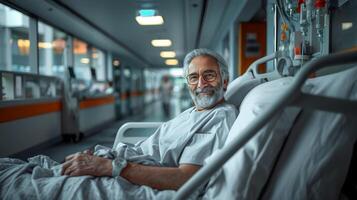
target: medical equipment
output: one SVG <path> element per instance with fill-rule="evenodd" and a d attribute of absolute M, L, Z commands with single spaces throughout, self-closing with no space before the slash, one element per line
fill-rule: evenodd
<path fill-rule="evenodd" d="M 333 11 L 334 1 L 318 0 L 299 0 L 298 2 L 290 0 L 276 0 L 277 11 L 282 19 L 281 24 L 282 24 L 279 31 L 279 26 L 275 25 L 275 31 L 277 34 L 280 30 L 281 35 L 278 49 L 281 51 L 291 59 L 295 68 L 299 67 L 301 68 L 303 64 L 309 60 L 328 54 L 330 50 L 330 15 Z"/>

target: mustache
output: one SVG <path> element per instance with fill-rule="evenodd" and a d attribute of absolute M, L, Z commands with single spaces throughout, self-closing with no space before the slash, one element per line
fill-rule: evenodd
<path fill-rule="evenodd" d="M 197 95 L 201 93 L 214 93 L 216 90 L 216 88 L 212 86 L 208 86 L 204 88 L 197 88 L 194 93 L 196 94 L 194 95 Z"/>

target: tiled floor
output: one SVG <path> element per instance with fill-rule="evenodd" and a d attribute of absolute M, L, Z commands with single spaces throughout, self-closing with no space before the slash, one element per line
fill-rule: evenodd
<path fill-rule="evenodd" d="M 161 106 L 161 102 L 155 102 L 145 107 L 143 113 L 125 118 L 124 120 L 117 121 L 111 124 L 107 127 L 96 133 L 90 136 L 83 138 L 80 142 L 76 143 L 60 143 L 52 146 L 48 148 L 39 150 L 35 152 L 29 152 L 28 156 L 32 156 L 40 154 L 46 155 L 59 162 L 63 161 L 66 156 L 73 153 L 80 152 L 93 146 L 97 144 L 100 144 L 105 146 L 112 147 L 114 141 L 118 130 L 120 126 L 126 122 L 133 121 L 149 121 L 153 122 L 166 121 L 180 113 L 181 110 L 178 103 L 178 99 L 173 99 L 171 109 L 172 112 L 170 117 L 165 117 L 162 110 Z M 137 132 L 133 134 L 147 134 L 147 132 L 143 132 L 143 130 L 136 130 Z M 150 135 L 153 131 L 151 128 Z"/>

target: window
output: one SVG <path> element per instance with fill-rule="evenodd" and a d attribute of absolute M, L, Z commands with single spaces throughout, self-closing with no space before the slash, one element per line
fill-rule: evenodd
<path fill-rule="evenodd" d="M 67 55 L 66 57 L 67 50 L 66 43 L 67 39 L 67 35 L 65 33 L 58 30 L 48 25 L 38 21 L 38 41 L 39 63 L 39 68 L 40 74 L 60 77 L 64 78 L 65 74 L 65 66 L 67 63 Z"/>
<path fill-rule="evenodd" d="M 78 39 L 74 38 L 73 43 L 74 63 L 74 70 L 75 74 L 78 79 L 89 80 L 91 80 L 90 61 L 89 50 L 88 44 Z"/>
<path fill-rule="evenodd" d="M 104 81 L 106 79 L 105 74 L 105 56 L 104 52 L 100 50 L 93 47 L 91 52 L 92 54 L 92 67 L 95 69 L 96 73 L 96 79 L 100 81 Z M 94 78 L 93 76 L 92 78 Z"/>
<path fill-rule="evenodd" d="M 112 59 L 112 55 L 109 53 L 107 53 L 107 57 L 106 60 L 107 60 L 106 64 L 107 70 L 106 69 L 107 73 L 107 80 L 109 81 L 113 81 L 113 67 L 118 66 L 120 64 L 119 60 L 114 60 Z"/>
<path fill-rule="evenodd" d="M 30 21 L 29 17 L 23 14 L 18 11 L 4 5 L 0 3 L 0 70 L 10 71 L 31 72 L 36 72 L 36 69 L 32 69 L 30 65 L 30 50 L 29 27 Z"/>

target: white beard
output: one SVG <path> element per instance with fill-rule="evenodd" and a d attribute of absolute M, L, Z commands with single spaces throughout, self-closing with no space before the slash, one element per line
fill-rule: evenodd
<path fill-rule="evenodd" d="M 197 89 L 194 91 L 189 90 L 190 92 L 191 97 L 193 100 L 196 106 L 196 108 L 201 108 L 206 109 L 211 107 L 221 99 L 223 98 L 224 92 L 223 88 L 221 84 L 220 84 L 215 87 L 213 87 L 209 86 L 202 89 Z M 199 94 L 203 92 L 210 92 L 214 93 L 211 95 L 207 95 L 205 94 L 203 95 Z"/>

